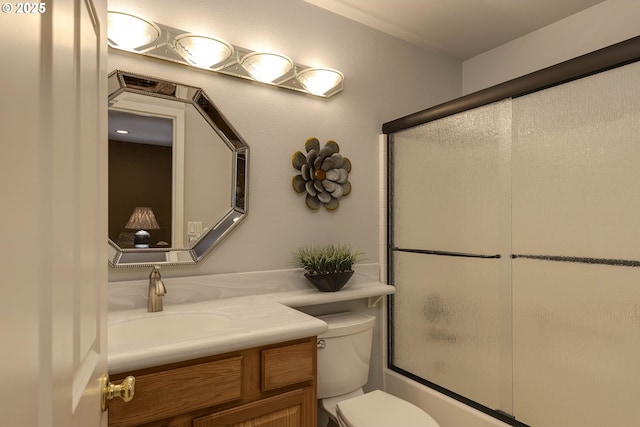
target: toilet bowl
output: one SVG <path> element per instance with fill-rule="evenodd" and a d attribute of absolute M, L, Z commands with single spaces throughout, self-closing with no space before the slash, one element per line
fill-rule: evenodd
<path fill-rule="evenodd" d="M 336 425 L 343 427 L 439 427 L 438 423 L 428 414 L 416 406 L 397 397 L 380 390 L 364 393 L 363 386 L 367 383 L 373 331 L 376 317 L 361 313 L 347 312 L 318 317 L 328 324 L 328 330 L 318 337 L 318 389 L 319 411 Z"/>

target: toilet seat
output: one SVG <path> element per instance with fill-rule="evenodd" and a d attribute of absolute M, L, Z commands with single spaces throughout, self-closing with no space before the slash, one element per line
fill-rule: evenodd
<path fill-rule="evenodd" d="M 412 404 L 380 390 L 376 390 L 358 397 L 345 400 L 337 404 L 337 416 L 340 425 L 346 427 L 439 427 L 438 423 L 428 414 L 416 406 Z"/>

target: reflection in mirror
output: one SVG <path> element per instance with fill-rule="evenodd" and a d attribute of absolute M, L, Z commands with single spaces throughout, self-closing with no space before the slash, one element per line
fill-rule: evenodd
<path fill-rule="evenodd" d="M 114 267 L 165 264 L 196 263 L 208 254 L 247 214 L 246 198 L 247 192 L 248 146 L 201 89 L 115 70 L 109 77 L 109 262 Z"/>
<path fill-rule="evenodd" d="M 161 247 L 172 246 L 172 225 L 173 145 L 173 120 L 164 117 L 150 116 L 114 109 L 110 109 L 108 117 L 109 123 L 109 193 L 108 197 L 109 213 L 109 238 L 123 248 L 139 247 L 134 244 L 135 232 L 143 229 L 153 234 L 153 240 L 149 240 L 147 247 Z M 155 225 L 148 221 L 146 225 L 141 215 L 144 211 L 147 216 L 154 215 Z M 147 211 L 141 209 L 146 206 Z"/>

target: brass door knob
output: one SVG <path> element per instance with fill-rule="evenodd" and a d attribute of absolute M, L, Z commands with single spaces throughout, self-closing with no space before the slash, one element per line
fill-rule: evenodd
<path fill-rule="evenodd" d="M 108 407 L 108 401 L 116 397 L 123 398 L 124 402 L 128 402 L 132 400 L 134 396 L 135 382 L 135 377 L 131 376 L 126 377 L 121 383 L 117 385 L 110 382 L 107 374 L 102 379 L 102 401 L 101 403 L 102 411 L 106 411 Z"/>

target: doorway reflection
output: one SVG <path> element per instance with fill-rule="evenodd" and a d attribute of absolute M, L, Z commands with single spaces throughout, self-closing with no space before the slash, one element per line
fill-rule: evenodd
<path fill-rule="evenodd" d="M 109 110 L 109 117 L 109 237 L 122 248 L 134 248 L 135 231 L 126 227 L 132 213 L 138 206 L 152 207 L 159 228 L 147 230 L 150 234 L 149 247 L 172 247 L 172 226 L 173 140 L 173 120 L 166 118 L 141 115 L 123 111 Z"/>

